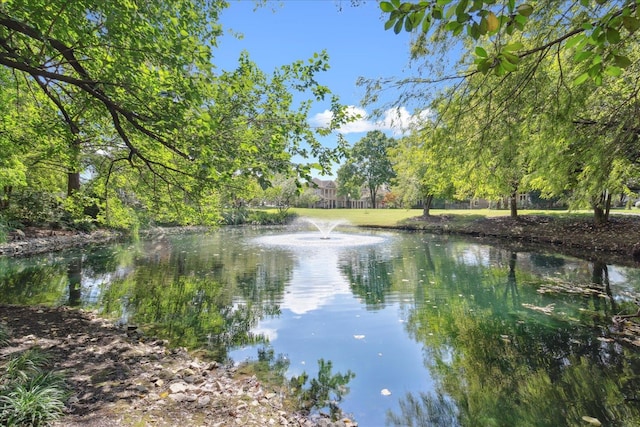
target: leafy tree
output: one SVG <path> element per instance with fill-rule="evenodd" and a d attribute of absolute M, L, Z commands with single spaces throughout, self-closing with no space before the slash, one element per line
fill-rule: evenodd
<path fill-rule="evenodd" d="M 280 212 L 285 212 L 294 204 L 298 197 L 299 191 L 299 184 L 295 178 L 285 178 L 283 175 L 275 178 L 271 187 L 265 190 L 265 197 L 268 201 L 276 206 Z"/>
<path fill-rule="evenodd" d="M 435 197 L 447 198 L 453 195 L 453 176 L 455 172 L 455 168 L 452 164 L 453 157 L 444 155 L 450 150 L 444 146 L 447 141 L 443 133 L 430 132 L 426 130 L 416 131 L 398 141 L 396 146 L 389 150 L 389 154 L 396 176 L 394 180 L 394 187 L 400 194 L 402 203 L 405 207 L 409 207 L 419 201 L 423 202 L 423 216 L 430 217 L 430 208 Z"/>
<path fill-rule="evenodd" d="M 222 0 L 181 0 L 177 2 L 160 1 L 142 5 L 127 0 L 70 2 L 59 0 L 49 2 L 12 0 L 0 3 L 0 65 L 11 72 L 12 84 L 25 84 L 47 111 L 57 138 L 51 142 L 68 177 L 67 193 L 80 189 L 80 173 L 92 168 L 102 192 L 101 203 L 107 207 L 113 184 L 125 173 L 122 164 L 134 170 L 136 192 L 151 194 L 169 193 L 174 201 L 185 200 L 193 206 L 209 192 L 227 185 L 239 173 L 250 176 L 264 186 L 269 186 L 269 177 L 276 172 L 289 172 L 291 156 L 316 157 L 318 163 L 297 165 L 296 172 L 307 179 L 313 167 L 326 172 L 331 162 L 337 159 L 340 149 L 325 149 L 315 136 L 335 130 L 340 122 L 348 119 L 341 106 L 326 87 L 317 82 L 316 75 L 328 68 L 328 58 L 325 52 L 315 54 L 309 61 L 298 61 L 275 70 L 271 77 L 257 69 L 246 54 L 241 57 L 236 71 L 215 73 L 212 50 L 222 30 L 217 17 L 227 3 Z M 326 129 L 312 130 L 305 120 L 312 101 L 330 100 L 336 121 Z M 305 93 L 309 99 L 297 105 L 292 99 L 295 92 Z"/>
<path fill-rule="evenodd" d="M 640 26 L 636 1 L 607 2 L 595 1 L 533 3 L 509 1 L 490 2 L 455 0 L 432 3 L 392 1 L 379 4 L 388 17 L 385 28 L 415 33 L 411 54 L 414 61 L 425 61 L 419 70 L 429 70 L 430 75 L 397 81 L 361 80 L 369 87 L 365 102 L 374 102 L 380 87 L 392 87 L 400 93 L 393 105 L 414 101 L 422 108 L 435 108 L 438 118 L 461 139 L 455 145 L 467 173 L 467 179 L 454 179 L 457 184 L 469 183 L 475 194 L 491 198 L 509 196 L 513 216 L 517 215 L 515 194 L 539 189 L 544 197 L 568 197 L 574 207 L 592 206 L 597 223 L 607 220 L 611 194 L 630 193 L 627 184 L 637 175 L 639 140 L 637 115 L 629 113 L 637 108 L 638 67 L 637 30 Z M 439 56 L 450 50 L 461 51 L 461 57 L 454 66 Z M 436 90 L 428 90 L 425 86 L 437 84 Z"/>
<path fill-rule="evenodd" d="M 361 198 L 361 184 L 359 184 L 357 179 L 355 179 L 356 175 L 356 166 L 350 162 L 345 162 L 337 171 L 337 177 L 336 181 L 337 189 L 337 195 L 347 199 L 347 207 L 351 209 L 351 201 L 355 199 L 356 200 Z"/>
<path fill-rule="evenodd" d="M 395 145 L 395 140 L 386 136 L 383 132 L 377 130 L 368 132 L 365 137 L 356 142 L 351 150 L 349 159 L 346 163 L 348 165 L 343 173 L 348 180 L 350 186 L 364 186 L 368 189 L 373 209 L 377 207 L 376 200 L 378 190 L 384 185 L 390 184 L 391 180 L 395 175 L 387 150 Z"/>

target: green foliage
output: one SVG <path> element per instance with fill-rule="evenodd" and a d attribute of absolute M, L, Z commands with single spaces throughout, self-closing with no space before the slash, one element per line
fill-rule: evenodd
<path fill-rule="evenodd" d="M 329 68 L 329 57 L 325 51 L 265 73 L 243 52 L 234 70 L 215 69 L 212 59 L 217 37 L 224 33 L 218 15 L 228 4 L 223 0 L 178 0 L 139 7 L 127 0 L 79 2 L 71 4 L 63 0 L 47 2 L 16 0 L 0 3 L 0 39 L 8 41 L 0 47 L 0 109 L 3 119 L 0 130 L 0 209 L 4 209 L 9 192 L 21 191 L 54 194 L 66 208 L 69 222 L 85 229 L 91 224 L 85 209 L 99 210 L 90 215 L 96 224 L 126 229 L 148 224 L 216 224 L 229 188 L 241 189 L 232 198 L 250 200 L 257 187 L 268 188 L 277 173 L 310 180 L 312 170 L 327 172 L 343 153 L 342 141 L 337 148 L 326 148 L 317 140 L 352 119 L 326 86 L 319 84 L 317 76 Z M 334 119 L 323 129 L 311 128 L 307 119 L 314 102 L 328 103 Z M 37 218 L 17 215 L 32 222 L 58 222 L 46 214 L 55 211 L 44 206 L 35 211 Z M 23 206 L 20 199 L 10 199 L 15 208 L 29 213 L 32 206 Z M 313 160 L 292 164 L 292 158 Z M 80 201 L 79 190 L 86 190 Z M 72 200 L 61 200 L 64 193 Z"/>
<path fill-rule="evenodd" d="M 290 223 L 297 217 L 297 214 L 282 210 L 272 211 L 258 210 L 242 208 L 236 209 L 228 209 L 224 211 L 222 215 L 223 217 L 222 224 L 227 225 L 282 225 Z"/>
<path fill-rule="evenodd" d="M 34 189 L 25 189 L 13 193 L 10 206 L 5 210 L 4 214 L 9 220 L 27 225 L 45 225 L 49 226 L 54 224 L 59 226 L 63 223 L 66 214 L 60 199 L 51 193 Z"/>
<path fill-rule="evenodd" d="M 15 383 L 10 389 L 0 392 L 0 420 L 8 426 L 40 426 L 49 424 L 62 416 L 67 393 L 64 388 L 64 383 L 62 379 L 50 373 L 43 373 L 23 383 Z"/>
<path fill-rule="evenodd" d="M 475 69 L 485 75 L 490 72 L 500 76 L 517 71 L 521 60 L 532 55 L 555 55 L 554 47 L 573 53 L 573 63 L 581 68 L 581 73 L 573 82 L 576 86 L 590 80 L 599 86 L 607 76 L 618 78 L 632 62 L 629 58 L 627 47 L 635 41 L 640 23 L 640 14 L 635 1 L 607 2 L 558 2 L 545 1 L 532 3 L 509 0 L 496 1 L 464 0 L 442 0 L 435 2 L 404 2 L 394 0 L 380 2 L 381 11 L 388 16 L 384 29 L 392 29 L 397 34 L 404 31 L 426 34 L 444 34 L 461 39 L 468 38 L 475 43 L 490 39 L 493 43 L 491 53 L 480 46 L 474 46 L 475 58 Z M 529 49 L 518 39 L 523 35 L 535 34 L 538 43 Z M 549 31 L 538 31 L 540 27 L 550 26 Z"/>
<path fill-rule="evenodd" d="M 36 346 L 23 352 L 9 354 L 8 360 L 0 362 L 0 424 L 8 426 L 37 426 L 46 425 L 62 416 L 65 401 L 68 396 L 67 390 L 63 377 L 57 374 L 46 370 L 50 357 Z"/>
<path fill-rule="evenodd" d="M 383 186 L 389 184 L 395 176 L 394 170 L 388 155 L 388 150 L 395 145 L 395 140 L 376 130 L 368 132 L 362 139 L 356 142 L 352 148 L 348 159 L 338 172 L 339 183 L 343 188 L 341 194 L 345 191 L 349 191 L 363 186 L 367 188 L 371 199 L 372 207 L 376 209 L 377 203 L 377 195 Z"/>

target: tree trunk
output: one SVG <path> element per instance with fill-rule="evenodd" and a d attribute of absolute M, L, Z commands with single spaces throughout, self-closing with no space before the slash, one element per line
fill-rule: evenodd
<path fill-rule="evenodd" d="M 377 197 L 376 189 L 370 188 L 371 201 L 373 210 L 374 209 L 376 209 L 376 195 Z"/>
<path fill-rule="evenodd" d="M 432 203 L 433 199 L 433 195 L 430 194 L 424 199 L 423 204 L 423 216 L 425 217 L 429 217 L 430 215 L 430 210 Z"/>
<path fill-rule="evenodd" d="M 515 192 L 510 195 L 509 199 L 510 213 L 510 217 L 514 219 L 518 217 L 517 196 L 517 192 Z"/>
<path fill-rule="evenodd" d="M 607 191 L 600 196 L 598 201 L 593 204 L 594 216 L 594 220 L 596 224 L 603 224 L 608 222 L 609 218 L 611 202 L 611 196 Z"/>
<path fill-rule="evenodd" d="M 67 196 L 70 196 L 75 192 L 80 190 L 80 173 L 78 172 L 68 172 L 68 177 Z"/>

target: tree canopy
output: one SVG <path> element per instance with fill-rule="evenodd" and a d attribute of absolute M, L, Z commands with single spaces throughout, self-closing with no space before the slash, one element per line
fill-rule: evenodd
<path fill-rule="evenodd" d="M 395 140 L 385 135 L 382 131 L 377 130 L 368 132 L 363 138 L 356 142 L 350 151 L 348 160 L 340 168 L 338 176 L 342 189 L 340 194 L 344 196 L 344 191 L 350 193 L 353 188 L 367 187 L 373 209 L 377 208 L 377 194 L 383 186 L 391 183 L 391 179 L 396 176 L 387 151 L 395 145 Z M 355 190 L 353 195 L 360 192 Z"/>
<path fill-rule="evenodd" d="M 282 173 L 309 180 L 313 168 L 323 174 L 341 155 L 342 147 L 327 150 L 316 137 L 334 131 L 347 117 L 335 96 L 316 77 L 329 68 L 327 52 L 317 52 L 310 58 L 281 66 L 270 74 L 258 69 L 246 53 L 240 56 L 236 70 L 218 70 L 215 65 L 216 39 L 223 33 L 218 14 L 228 5 L 222 0 L 192 0 L 137 2 L 128 0 L 102 1 L 55 1 L 9 0 L 0 3 L 0 55 L 3 107 L 2 135 L 0 161 L 0 184 L 5 188 L 26 183 L 21 169 L 31 168 L 36 161 L 25 156 L 24 151 L 40 152 L 39 166 L 54 158 L 57 170 L 67 173 L 67 194 L 80 191 L 80 181 L 89 175 L 98 204 L 107 205 L 108 198 L 115 198 L 110 207 L 132 198 L 149 210 L 172 204 L 197 204 L 213 190 L 235 185 L 238 176 L 248 176 L 266 188 L 273 174 Z M 307 114 L 315 101 L 329 103 L 335 120 L 324 129 L 312 129 L 307 122 Z M 292 158 L 308 158 L 309 162 L 294 164 Z M 296 101 L 295 93 L 303 94 L 304 102 Z M 12 114 L 22 120 L 11 120 Z M 30 132 L 31 138 L 21 137 Z"/>
<path fill-rule="evenodd" d="M 513 217 L 517 214 L 513 203 L 518 192 L 538 191 L 545 197 L 561 197 L 573 207 L 593 207 L 597 221 L 606 221 L 612 194 L 631 195 L 630 185 L 638 179 L 639 126 L 637 113 L 640 76 L 638 43 L 639 13 L 636 1 L 521 2 L 517 1 L 447 0 L 432 2 L 404 2 L 394 0 L 380 2 L 380 8 L 387 17 L 385 27 L 395 32 L 408 31 L 414 35 L 410 58 L 420 65 L 416 77 L 399 80 L 383 78 L 360 79 L 367 88 L 364 104 L 376 104 L 381 91 L 396 91 L 396 98 L 384 107 L 412 104 L 423 119 L 414 131 L 422 134 L 418 138 L 450 149 L 442 150 L 429 149 L 431 165 L 453 160 L 448 180 L 456 187 L 456 194 L 491 199 L 511 198 Z"/>

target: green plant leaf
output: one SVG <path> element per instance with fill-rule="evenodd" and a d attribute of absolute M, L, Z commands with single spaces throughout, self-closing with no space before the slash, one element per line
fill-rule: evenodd
<path fill-rule="evenodd" d="M 524 48 L 524 44 L 520 42 L 516 42 L 508 44 L 502 48 L 503 51 L 512 52 L 520 50 Z"/>
<path fill-rule="evenodd" d="M 525 3 L 518 6 L 516 10 L 517 11 L 519 15 L 527 17 L 531 15 L 533 13 L 534 9 L 532 5 L 528 4 Z"/>
<path fill-rule="evenodd" d="M 485 49 L 479 46 L 476 46 L 475 49 L 475 54 L 479 57 L 483 58 L 487 58 L 488 56 L 488 55 Z"/>
<path fill-rule="evenodd" d="M 379 5 L 381 10 L 384 12 L 388 13 L 394 10 L 395 8 L 391 3 L 386 1 L 382 1 Z"/>
<path fill-rule="evenodd" d="M 575 79 L 574 78 L 573 84 L 574 86 L 578 86 L 582 84 L 588 80 L 589 78 L 589 74 L 587 73 L 583 73 Z"/>
<path fill-rule="evenodd" d="M 627 56 L 620 55 L 616 55 L 615 57 L 614 55 L 614 62 L 618 67 L 622 68 L 626 68 L 631 65 L 631 62 Z"/>
<path fill-rule="evenodd" d="M 610 76 L 615 77 L 619 77 L 622 73 L 622 69 L 619 67 L 613 66 L 609 66 L 605 68 L 604 73 Z"/>

